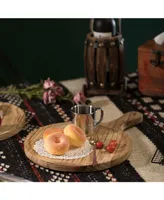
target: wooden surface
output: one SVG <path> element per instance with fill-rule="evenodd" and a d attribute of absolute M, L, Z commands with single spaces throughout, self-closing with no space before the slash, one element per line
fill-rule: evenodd
<path fill-rule="evenodd" d="M 118 48 L 115 45 L 113 48 L 109 48 L 110 64 L 110 71 L 109 76 L 110 84 L 113 89 L 117 89 L 119 87 L 116 87 L 120 80 L 119 79 L 118 75 L 121 69 L 121 65 L 119 66 Z"/>
<path fill-rule="evenodd" d="M 3 140 L 11 137 L 15 135 L 22 130 L 26 123 L 26 117 L 24 111 L 18 107 L 14 105 L 8 103 L 0 102 L 0 110 L 2 110 L 4 115 L 2 121 L 2 123 L 0 127 L 0 140 Z"/>
<path fill-rule="evenodd" d="M 127 159 L 130 154 L 132 150 L 132 142 L 129 136 L 124 133 L 123 131 L 128 128 L 133 126 L 141 122 L 142 122 L 143 118 L 142 114 L 137 112 L 129 112 L 124 115 L 118 119 L 108 123 L 103 123 L 95 129 L 95 134 L 97 134 L 100 140 L 107 144 L 112 139 L 116 139 L 118 143 L 118 148 L 112 153 L 105 152 L 101 150 L 96 150 L 97 163 L 96 167 L 92 165 L 93 157 L 93 152 L 87 156 L 83 158 L 76 159 L 70 160 L 63 160 L 53 159 L 41 156 L 35 152 L 33 148 L 36 141 L 37 141 L 43 137 L 43 133 L 46 128 L 51 127 L 60 127 L 64 128 L 68 123 L 59 123 L 42 127 L 30 133 L 27 137 L 24 144 L 24 148 L 26 156 L 35 163 L 46 168 L 62 171 L 81 171 L 85 172 L 103 170 L 109 168 L 122 162 Z"/>
<path fill-rule="evenodd" d="M 83 87 L 83 91 L 85 95 L 85 96 L 90 97 L 95 95 L 99 96 L 97 95 L 105 95 L 103 94 L 108 95 L 116 95 L 123 94 L 124 90 L 123 89 L 123 85 L 120 90 L 112 90 L 102 89 L 98 89 L 90 88 L 90 90 L 86 84 L 84 84 Z"/>
<path fill-rule="evenodd" d="M 164 97 L 164 65 L 156 66 L 152 65 L 150 61 L 156 59 L 156 55 L 153 52 L 153 50 L 157 50 L 162 51 L 164 52 L 164 45 L 162 46 L 155 44 L 153 40 L 151 40 L 146 43 L 138 48 L 138 65 L 139 85 L 139 89 L 142 94 L 149 96 L 155 96 Z M 162 55 L 160 59 L 161 62 L 164 62 L 164 55 Z"/>
<path fill-rule="evenodd" d="M 124 44 L 121 42 L 122 38 L 122 35 L 118 34 L 118 35 L 114 37 L 96 38 L 90 33 L 88 35 L 87 33 L 84 49 L 84 64 L 86 80 L 85 95 L 88 96 L 98 94 L 98 95 L 107 94 L 113 95 L 114 93 L 119 94 L 122 86 L 121 86 L 123 82 L 123 75 L 124 71 L 123 66 L 123 55 L 124 47 L 123 49 Z"/>
<path fill-rule="evenodd" d="M 161 51 L 164 51 L 164 45 L 160 45 L 156 44 L 154 40 L 148 40 L 148 41 L 143 44 L 144 45 L 139 46 L 138 50 L 143 52 L 147 52 L 152 53 L 152 51 L 153 49 Z"/>
<path fill-rule="evenodd" d="M 97 82 L 100 83 L 104 84 L 105 86 L 106 82 L 106 72 L 107 62 L 106 49 L 104 48 L 97 48 L 97 51 L 95 59 L 96 61 L 96 72 Z M 89 68 L 89 65 L 88 66 Z M 93 77 L 93 74 L 92 75 Z"/>

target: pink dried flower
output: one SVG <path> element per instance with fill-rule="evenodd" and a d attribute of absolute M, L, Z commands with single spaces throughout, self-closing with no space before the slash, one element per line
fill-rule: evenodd
<path fill-rule="evenodd" d="M 73 101 L 77 104 L 81 104 L 79 103 L 84 104 L 86 102 L 86 98 L 83 92 L 80 92 L 78 93 L 74 96 Z"/>
<path fill-rule="evenodd" d="M 43 100 L 45 104 L 55 103 L 56 101 L 56 95 L 54 91 L 50 90 L 46 91 L 45 91 L 43 95 Z"/>
<path fill-rule="evenodd" d="M 45 91 L 43 94 L 43 100 L 44 104 L 47 104 L 48 102 L 48 91 Z"/>
<path fill-rule="evenodd" d="M 64 91 L 62 87 L 61 86 L 57 86 L 54 88 L 54 92 L 55 92 L 57 96 L 63 96 L 64 95 Z"/>
<path fill-rule="evenodd" d="M 55 87 L 55 83 L 52 79 L 51 81 L 49 77 L 48 79 L 44 81 L 43 86 L 44 89 L 49 89 Z"/>

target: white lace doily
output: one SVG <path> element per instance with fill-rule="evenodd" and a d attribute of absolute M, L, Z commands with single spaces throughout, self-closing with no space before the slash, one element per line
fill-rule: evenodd
<path fill-rule="evenodd" d="M 59 159 L 76 159 L 84 157 L 88 155 L 93 151 L 93 147 L 90 144 L 88 140 L 85 143 L 82 147 L 73 149 L 70 149 L 68 152 L 61 156 L 56 156 L 49 153 L 45 150 L 44 145 L 44 141 L 45 140 L 41 139 L 37 141 L 36 141 L 34 146 L 33 148 L 39 155 L 50 158 Z"/>

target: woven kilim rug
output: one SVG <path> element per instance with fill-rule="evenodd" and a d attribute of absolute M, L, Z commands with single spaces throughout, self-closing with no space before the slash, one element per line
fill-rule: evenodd
<path fill-rule="evenodd" d="M 0 170 L 10 174 L 10 173 L 33 182 L 133 182 L 156 181 L 164 181 L 164 166 L 159 166 L 161 165 L 151 163 L 152 156 L 157 148 L 164 154 L 164 99 L 159 99 L 141 96 L 137 88 L 137 73 L 128 74 L 128 92 L 123 96 L 108 97 L 106 96 L 90 98 L 94 105 L 102 106 L 105 112 L 104 121 L 110 121 L 116 119 L 124 113 L 130 111 L 139 111 L 144 114 L 144 122 L 136 127 L 129 129 L 126 133 L 132 138 L 133 144 L 133 151 L 128 160 L 112 168 L 98 172 L 86 173 L 68 173 L 51 170 L 41 167 L 30 161 L 24 154 L 24 141 L 27 134 L 37 127 L 59 122 L 66 122 L 71 120 L 71 115 L 70 111 L 71 103 L 67 102 L 60 104 L 45 105 L 39 100 L 24 100 L 18 97 L 7 95 L 0 95 L 0 101 L 7 102 L 17 105 L 25 111 L 28 123 L 20 133 L 9 139 L 0 142 Z M 73 93 L 79 92 L 85 79 L 77 79 L 79 80 L 65 81 L 61 83 L 68 88 Z"/>

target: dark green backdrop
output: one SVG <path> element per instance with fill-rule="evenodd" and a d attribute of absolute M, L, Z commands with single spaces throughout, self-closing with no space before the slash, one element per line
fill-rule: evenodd
<path fill-rule="evenodd" d="M 84 76 L 83 57 L 84 40 L 86 35 L 89 31 L 89 19 L 0 19 L 0 49 L 11 59 L 12 63 L 26 79 L 32 82 L 36 82 L 49 76 L 53 79 L 58 80 L 71 79 Z M 122 19 L 122 26 L 123 36 L 125 39 L 125 63 L 126 71 L 135 71 L 137 67 L 137 48 L 147 40 L 152 39 L 157 34 L 164 31 L 164 19 Z M 10 72 L 4 69 L 7 63 L 0 61 L 1 72 L 0 77 L 1 79 L 12 76 Z"/>

